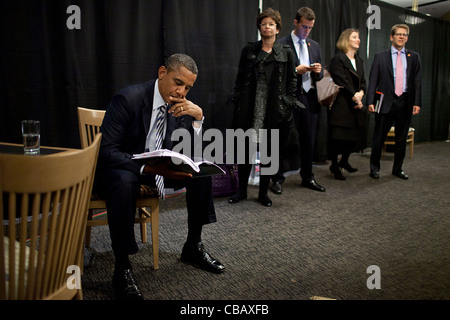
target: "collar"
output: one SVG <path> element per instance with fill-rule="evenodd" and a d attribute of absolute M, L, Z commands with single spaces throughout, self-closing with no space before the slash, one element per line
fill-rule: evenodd
<path fill-rule="evenodd" d="M 300 40 L 303 40 L 297 36 L 293 30 L 291 33 L 291 37 L 294 43 L 299 43 Z M 307 40 L 305 39 L 304 39 L 305 41 Z"/>
<path fill-rule="evenodd" d="M 391 46 L 391 53 L 398 53 L 399 49 L 398 51 L 395 47 Z M 399 51 L 404 54 L 406 53 L 406 48 L 404 47 Z"/>
<path fill-rule="evenodd" d="M 163 99 L 159 91 L 159 89 L 158 84 L 159 80 L 158 78 L 155 82 L 155 85 L 153 99 L 153 105 L 152 110 L 156 110 L 157 109 L 162 105 L 166 104 Z"/>

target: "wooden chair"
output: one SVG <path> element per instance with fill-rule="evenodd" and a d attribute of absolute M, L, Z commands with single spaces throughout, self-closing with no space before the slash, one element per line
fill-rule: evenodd
<path fill-rule="evenodd" d="M 387 135 L 383 148 L 383 155 L 386 151 L 386 146 L 389 145 L 395 145 L 395 127 L 391 127 L 391 128 Z M 410 143 L 410 158 L 414 157 L 413 156 L 414 146 L 414 137 L 415 129 L 413 128 L 409 128 L 407 139 L 407 143 Z"/>
<path fill-rule="evenodd" d="M 5 154 L 0 154 L 0 215 L 2 219 L 2 226 L 0 230 L 0 299 L 17 300 L 32 300 L 51 299 L 56 300 L 83 299 L 80 274 L 83 255 L 83 246 L 87 217 L 87 208 L 92 188 L 101 136 L 99 134 L 90 147 L 82 150 L 73 150 L 45 156 L 32 156 Z"/>
<path fill-rule="evenodd" d="M 147 243 L 147 229 L 146 224 L 150 222 L 151 226 L 152 245 L 154 268 L 155 270 L 159 268 L 159 199 L 156 190 L 141 185 L 141 191 L 136 204 L 138 215 L 134 222 L 140 224 L 141 236 L 141 242 Z M 78 113 L 79 129 L 82 148 L 85 148 L 91 144 L 94 138 L 99 132 L 105 114 L 105 110 L 97 110 L 78 107 Z M 90 245 L 91 228 L 94 226 L 107 225 L 108 223 L 106 219 L 93 219 L 94 211 L 102 210 L 106 210 L 106 201 L 100 199 L 97 195 L 93 194 L 89 206 L 89 210 L 86 234 L 86 246 Z"/>

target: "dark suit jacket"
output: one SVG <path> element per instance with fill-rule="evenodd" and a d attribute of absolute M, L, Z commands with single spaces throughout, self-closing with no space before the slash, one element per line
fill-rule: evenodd
<path fill-rule="evenodd" d="M 152 112 L 152 107 L 156 79 L 142 84 L 132 85 L 122 90 L 114 96 L 111 102 L 108 106 L 106 112 L 101 128 L 102 138 L 99 154 L 97 170 L 99 175 L 109 168 L 120 168 L 131 171 L 137 174 L 140 173 L 141 164 L 131 159 L 132 155 L 144 152 L 146 140 L 149 129 Z M 170 138 L 173 131 L 178 128 L 187 128 L 192 134 L 192 117 L 182 117 L 176 118 L 169 115 L 167 118 L 167 128 L 163 148 L 170 149 L 174 146 Z M 187 122 L 191 125 L 186 126 Z"/>
<path fill-rule="evenodd" d="M 315 41 L 308 38 L 306 39 L 309 55 L 310 63 L 321 63 L 321 53 L 319 44 Z M 300 65 L 300 61 L 296 50 L 290 34 L 278 40 L 282 44 L 289 45 L 294 53 L 296 60 L 296 66 Z M 314 85 L 316 81 L 322 80 L 323 76 L 323 70 L 320 74 L 313 73 L 311 78 Z M 302 83 L 300 75 L 297 84 L 297 96 L 303 94 Z"/>
<path fill-rule="evenodd" d="M 384 95 L 384 99 L 381 108 L 380 113 L 384 114 L 388 113 L 391 109 L 392 102 L 394 98 L 395 92 L 393 65 L 391 53 L 391 48 L 375 54 L 370 73 L 368 89 L 366 100 L 367 105 L 374 104 L 376 99 L 375 95 L 376 91 L 382 92 Z M 406 49 L 407 67 L 407 90 L 408 94 L 407 107 L 410 108 L 412 114 L 412 107 L 416 105 L 421 106 L 422 99 L 421 92 L 421 66 L 419 54 L 411 50 Z"/>

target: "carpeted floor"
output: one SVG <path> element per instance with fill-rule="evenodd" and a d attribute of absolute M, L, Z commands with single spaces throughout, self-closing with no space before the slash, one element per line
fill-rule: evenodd
<path fill-rule="evenodd" d="M 178 261 L 186 236 L 186 214 L 183 195 L 162 202 L 160 218 L 160 270 L 153 270 L 151 245 L 142 243 L 140 252 L 132 257 L 135 276 L 146 299 L 151 300 L 309 300 L 313 295 L 341 300 L 450 300 L 450 143 L 442 142 L 415 144 L 414 157 L 410 160 L 408 151 L 403 168 L 410 177 L 407 182 L 391 175 L 393 153 L 388 153 L 382 157 L 380 179 L 375 181 L 368 176 L 370 152 L 352 155 L 349 162 L 360 170 L 354 174 L 345 173 L 346 181 L 335 180 L 328 169 L 329 165 L 317 165 L 314 169 L 316 180 L 328 189 L 324 194 L 300 187 L 299 175 L 288 176 L 282 195 L 269 194 L 274 206 L 268 209 L 256 202 L 257 186 L 249 186 L 249 199 L 234 205 L 227 204 L 227 198 L 216 198 L 217 223 L 206 226 L 203 233 L 203 241 L 208 251 L 227 266 L 226 272 L 220 275 L 210 274 Z M 111 284 L 113 261 L 107 226 L 93 229 L 91 250 L 86 252 L 86 258 L 90 262 L 85 267 L 82 281 L 85 300 L 114 300 Z M 369 289 L 367 283 L 374 283 L 368 266 L 378 266 L 380 289 Z"/>

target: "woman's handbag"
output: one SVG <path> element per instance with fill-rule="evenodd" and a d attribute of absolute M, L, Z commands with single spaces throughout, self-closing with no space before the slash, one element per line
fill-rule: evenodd
<path fill-rule="evenodd" d="M 213 197 L 221 197 L 230 196 L 237 193 L 239 184 L 238 171 L 238 164 L 217 164 L 227 173 L 224 175 L 218 175 L 212 176 L 212 185 Z"/>
<path fill-rule="evenodd" d="M 324 106 L 331 108 L 339 92 L 342 87 L 337 85 L 333 80 L 328 70 L 324 69 L 324 75 L 321 80 L 316 82 L 316 87 L 318 98 L 319 103 Z"/>

